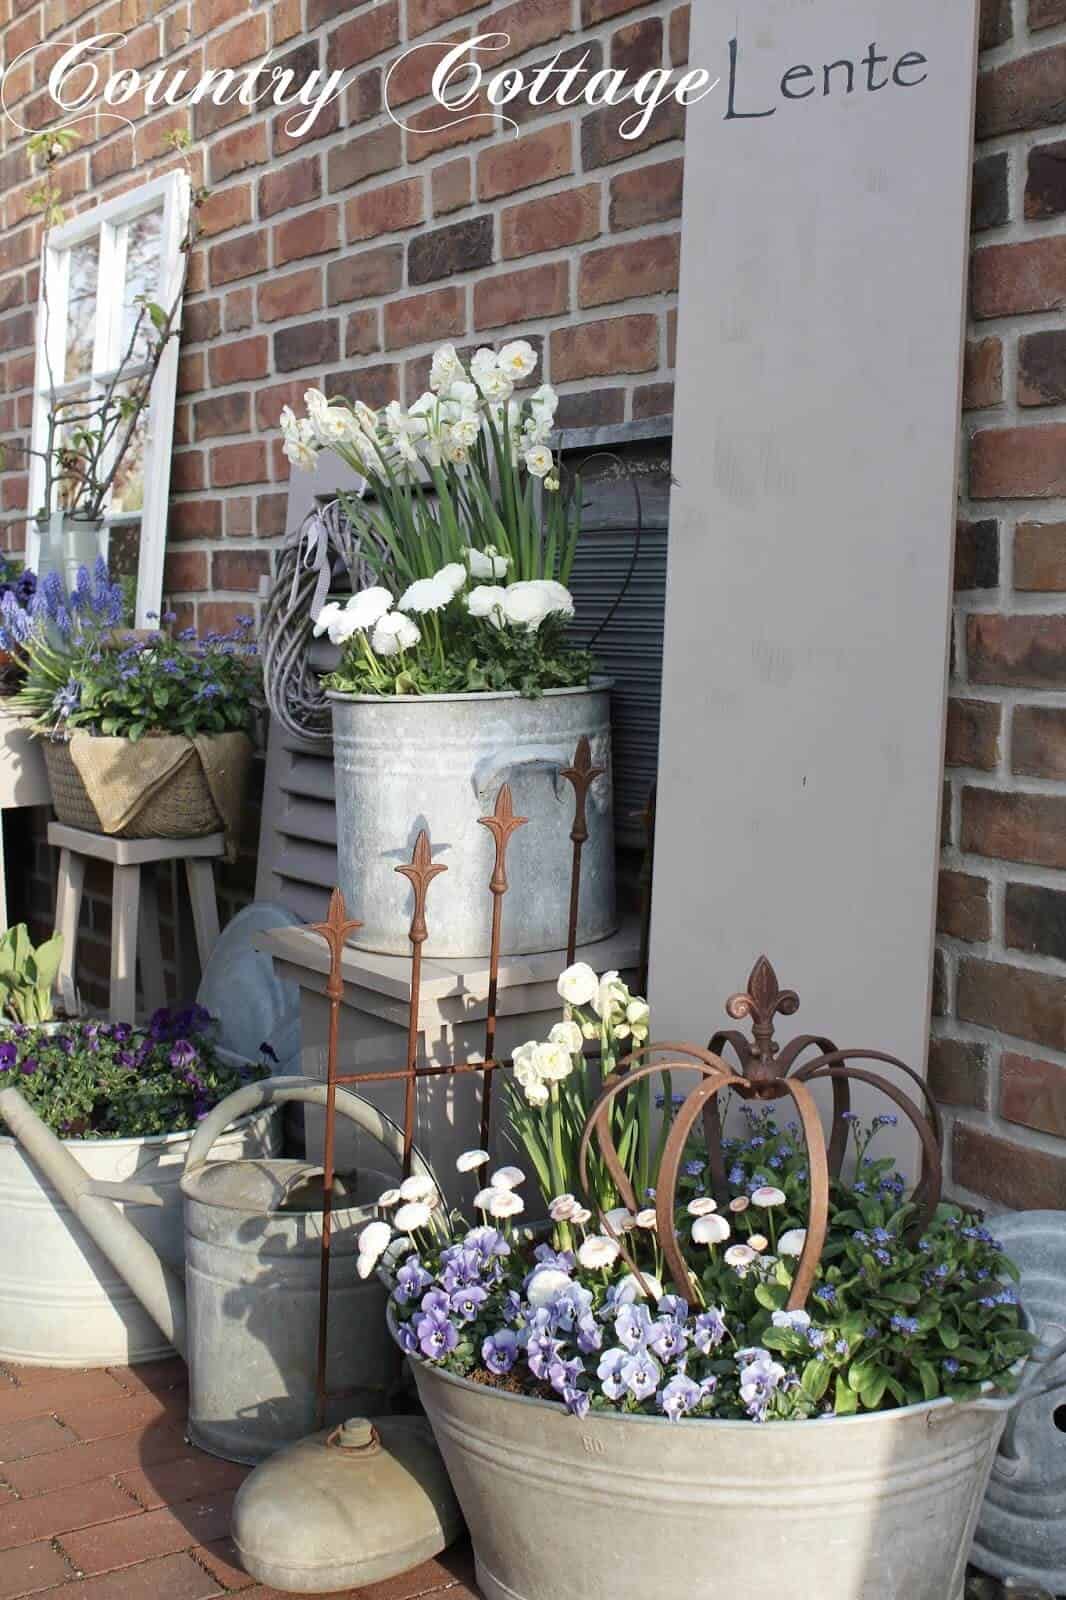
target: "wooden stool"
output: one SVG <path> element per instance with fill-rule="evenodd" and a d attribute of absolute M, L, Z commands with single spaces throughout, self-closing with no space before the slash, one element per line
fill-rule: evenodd
<path fill-rule="evenodd" d="M 48 842 L 60 850 L 56 927 L 63 937 L 63 955 L 56 983 L 64 1006 L 73 1013 L 76 1002 L 75 979 L 78 929 L 87 858 L 111 862 L 113 871 L 109 1020 L 134 1023 L 136 1014 L 138 933 L 140 927 L 140 970 L 146 1003 L 149 1013 L 166 1004 L 154 870 L 142 875 L 141 869 L 162 861 L 184 860 L 200 964 L 202 971 L 220 933 L 212 861 L 224 854 L 224 835 L 220 833 L 192 839 L 128 839 L 95 833 L 54 822 L 48 826 Z"/>

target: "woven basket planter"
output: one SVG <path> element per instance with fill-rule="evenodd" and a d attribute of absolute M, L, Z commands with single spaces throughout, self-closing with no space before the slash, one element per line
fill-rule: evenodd
<path fill-rule="evenodd" d="M 180 767 L 146 802 L 133 818 L 111 835 L 126 838 L 196 838 L 223 830 L 223 821 L 215 804 L 199 756 Z M 45 738 L 41 742 L 57 819 L 60 823 L 97 833 L 108 832 L 95 808 L 72 758 L 68 740 Z"/>

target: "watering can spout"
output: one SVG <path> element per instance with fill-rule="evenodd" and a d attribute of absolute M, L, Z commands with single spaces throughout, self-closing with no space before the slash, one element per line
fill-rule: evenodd
<path fill-rule="evenodd" d="M 101 1183 L 92 1179 L 15 1088 L 0 1089 L 0 1115 L 13 1136 L 48 1179 L 96 1245 L 130 1287 L 173 1347 L 185 1358 L 187 1349 L 185 1288 L 180 1278 L 161 1258 L 114 1202 L 144 1205 L 161 1205 L 157 1193 L 134 1183 Z"/>

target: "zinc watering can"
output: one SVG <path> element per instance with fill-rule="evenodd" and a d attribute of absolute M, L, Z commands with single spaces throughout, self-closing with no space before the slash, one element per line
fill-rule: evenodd
<path fill-rule="evenodd" d="M 188 1436 L 200 1448 L 227 1459 L 254 1464 L 316 1428 L 316 1366 L 321 1258 L 322 1169 L 304 1161 L 272 1158 L 209 1162 L 211 1147 L 232 1121 L 264 1106 L 298 1102 L 326 1105 L 327 1085 L 300 1076 L 249 1084 L 223 1100 L 200 1124 L 189 1146 L 182 1181 L 185 1232 L 186 1281 L 165 1263 L 116 1204 L 159 1205 L 159 1196 L 136 1183 L 102 1184 L 93 1180 L 14 1088 L 0 1091 L 0 1117 L 189 1365 Z M 340 1421 L 356 1404 L 369 1414 L 382 1411 L 398 1374 L 400 1355 L 385 1325 L 385 1288 L 373 1277 L 360 1281 L 354 1267 L 359 1231 L 378 1214 L 374 1202 L 391 1180 L 381 1173 L 363 1171 L 337 1177 L 333 1195 L 331 1237 L 331 1338 L 326 1374 L 327 1390 L 339 1396 L 331 1420 Z M 403 1160 L 401 1129 L 367 1101 L 337 1086 L 335 1109 L 398 1164 Z M 433 1178 L 427 1163 L 415 1149 L 411 1171 Z"/>

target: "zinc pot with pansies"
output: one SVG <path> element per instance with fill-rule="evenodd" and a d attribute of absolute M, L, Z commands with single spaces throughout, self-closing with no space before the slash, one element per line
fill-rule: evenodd
<path fill-rule="evenodd" d="M 475 1384 L 411 1355 L 416 1384 L 473 1539 L 479 1591 L 485 1600 L 764 1600 L 963 1600 L 967 1552 L 1005 1418 L 1004 1401 L 993 1399 L 961 1403 L 946 1399 L 854 1417 L 765 1423 L 711 1419 L 669 1420 L 594 1411 L 578 1421 L 560 1404 Z"/>

